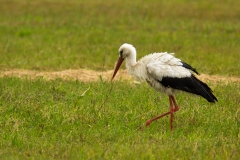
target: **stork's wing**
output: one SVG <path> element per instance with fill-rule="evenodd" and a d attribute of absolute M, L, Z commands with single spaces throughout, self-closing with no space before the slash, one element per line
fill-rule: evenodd
<path fill-rule="evenodd" d="M 169 54 L 163 58 L 166 58 L 161 60 L 157 58 L 153 61 L 149 62 L 147 65 L 147 70 L 149 75 L 151 76 L 164 86 L 166 87 L 170 87 L 174 89 L 185 91 L 191 93 L 202 96 L 203 97 L 210 102 L 214 102 L 218 99 L 212 94 L 212 90 L 208 87 L 208 85 L 201 81 L 196 78 L 191 72 L 192 71 L 196 73 L 197 73 L 197 71 L 189 65 L 176 58 Z"/>
<path fill-rule="evenodd" d="M 191 68 L 194 69 L 189 65 L 188 65 L 185 63 L 181 62 L 181 60 L 177 58 L 170 54 L 159 54 L 159 56 L 147 64 L 147 70 L 150 75 L 154 78 L 161 81 L 163 77 L 181 78 L 186 77 L 190 77 L 191 75 L 191 71 L 190 73 Z M 157 55 L 158 54 L 154 55 L 157 56 Z"/>

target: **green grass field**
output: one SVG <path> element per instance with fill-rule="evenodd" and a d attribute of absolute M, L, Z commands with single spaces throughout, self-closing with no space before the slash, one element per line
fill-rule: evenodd
<path fill-rule="evenodd" d="M 174 131 L 170 132 L 169 117 L 164 118 L 157 121 L 150 125 L 149 128 L 145 128 L 145 121 L 152 117 L 168 111 L 168 99 L 166 95 L 155 94 L 157 93 L 146 85 L 135 85 L 128 83 L 114 82 L 111 94 L 108 98 L 111 86 L 108 82 L 84 83 L 77 81 L 65 81 L 61 80 L 47 81 L 41 79 L 33 80 L 23 80 L 15 78 L 0 78 L 1 89 L 0 101 L 1 103 L 1 136 L 0 140 L 1 148 L 1 159 L 13 159 L 17 158 L 22 159 L 28 158 L 37 159 L 126 159 L 237 159 L 240 157 L 239 142 L 240 134 L 239 130 L 240 124 L 239 118 L 240 114 L 239 106 L 240 84 L 220 85 L 222 84 L 212 85 L 219 100 L 217 104 L 210 104 L 201 98 L 184 94 L 177 95 L 177 100 L 181 109 L 175 115 Z M 83 97 L 82 93 L 90 87 Z"/>
<path fill-rule="evenodd" d="M 113 69 L 118 53 L 118 48 L 125 42 L 132 43 L 137 49 L 139 57 L 154 52 L 168 51 L 176 53 L 176 56 L 198 68 L 200 73 L 240 76 L 238 59 L 240 58 L 240 20 L 240 8 L 238 7 L 240 2 L 232 0 L 222 1 L 196 1 L 185 0 L 165 1 L 153 0 L 150 2 L 143 2 L 135 0 L 131 1 L 126 0 L 116 1 L 97 1 L 93 0 L 83 1 L 72 0 L 68 1 L 60 0 L 38 0 L 34 1 L 22 0 L 2 0 L 0 8 L 0 46 L 1 50 L 0 69 L 19 68 L 39 70 L 61 70 L 71 68 L 87 68 L 100 70 L 105 69 Z"/>
<path fill-rule="evenodd" d="M 145 129 L 145 121 L 169 110 L 167 96 L 156 92 L 146 84 L 140 85 L 134 84 L 128 81 L 116 81 L 112 83 L 99 79 L 99 81 L 86 83 L 78 81 L 57 79 L 49 81 L 39 78 L 34 79 L 28 78 L 1 77 L 0 82 L 0 159 L 200 159 L 240 159 L 240 82 L 227 82 L 218 83 L 208 82 L 220 102 L 212 105 L 199 97 L 181 93 L 176 97 L 180 110 L 175 114 L 174 131 L 170 131 L 169 116 L 158 120 Z M 240 44 L 240 7 L 240 2 L 231 0 L 223 1 L 193 1 L 187 0 L 161 1 L 153 0 L 149 2 L 133 0 L 112 1 L 42 0 L 2 0 L 0 7 L 0 70 L 19 69 L 24 69 L 44 71 L 52 71 L 83 68 L 98 70 L 114 69 L 114 64 L 118 57 L 117 51 L 120 45 L 125 42 L 132 43 L 137 49 L 139 58 L 149 53 L 162 51 L 175 52 L 177 57 L 197 68 L 200 73 L 216 75 L 240 77 Z"/>

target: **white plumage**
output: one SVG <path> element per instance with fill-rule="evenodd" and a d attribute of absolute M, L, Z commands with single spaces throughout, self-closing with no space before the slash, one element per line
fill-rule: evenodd
<path fill-rule="evenodd" d="M 172 130 L 173 113 L 177 111 L 178 107 L 174 98 L 174 94 L 181 90 L 184 91 L 199 95 L 203 97 L 210 102 L 214 102 L 218 100 L 212 93 L 211 89 L 207 85 L 196 78 L 193 74 L 193 72 L 198 74 L 196 70 L 186 63 L 182 62 L 180 59 L 173 57 L 174 53 L 170 53 L 165 52 L 161 53 L 153 53 L 143 57 L 136 63 L 136 49 L 130 44 L 124 43 L 119 49 L 119 57 L 112 79 L 113 79 L 122 63 L 125 58 L 126 60 L 126 67 L 130 75 L 139 81 L 145 81 L 152 87 L 156 90 L 165 93 L 169 95 L 170 107 L 170 111 L 164 114 L 149 120 L 146 124 L 147 126 L 153 121 L 166 115 L 170 114 L 171 128 Z"/>

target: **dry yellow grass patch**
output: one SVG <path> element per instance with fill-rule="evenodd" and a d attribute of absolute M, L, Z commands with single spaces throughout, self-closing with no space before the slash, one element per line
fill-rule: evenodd
<path fill-rule="evenodd" d="M 103 71 L 104 72 L 85 69 L 68 70 L 58 71 L 49 72 L 45 71 L 24 70 L 21 69 L 13 69 L 15 70 L 10 70 L 0 71 L 0 77 L 5 77 L 3 76 L 12 77 L 18 77 L 20 78 L 25 77 L 35 79 L 33 78 L 41 77 L 47 80 L 51 80 L 59 78 L 68 80 L 72 79 L 81 81 L 85 82 L 96 81 L 100 79 L 100 77 L 105 80 L 110 80 L 113 73 L 113 70 Z M 210 81 L 215 83 L 222 82 L 240 82 L 240 78 L 236 77 L 227 77 L 216 75 L 212 75 L 202 74 L 198 76 L 197 77 L 203 81 Z M 122 79 L 123 80 L 130 80 L 132 79 L 130 75 L 128 74 L 126 70 L 119 70 L 118 74 L 115 79 L 118 80 Z"/>

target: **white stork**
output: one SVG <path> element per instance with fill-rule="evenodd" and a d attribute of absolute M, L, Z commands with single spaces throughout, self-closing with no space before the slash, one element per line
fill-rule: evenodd
<path fill-rule="evenodd" d="M 167 52 L 161 53 L 153 53 L 143 57 L 136 63 L 136 49 L 130 44 L 124 43 L 119 49 L 119 58 L 117 63 L 113 74 L 112 79 L 114 78 L 124 59 L 126 59 L 126 67 L 129 74 L 139 81 L 145 81 L 152 87 L 157 91 L 162 92 L 168 94 L 169 98 L 170 106 L 170 111 L 166 113 L 151 119 L 146 122 L 146 126 L 150 125 L 150 123 L 166 115 L 170 114 L 170 128 L 172 131 L 173 125 L 173 116 L 174 112 L 178 111 L 179 109 L 174 97 L 175 94 L 180 91 L 184 91 L 201 96 L 209 102 L 214 102 L 218 99 L 212 94 L 212 90 L 208 86 L 208 85 L 196 78 L 193 73 L 194 71 L 197 75 L 199 73 L 188 64 L 183 62 L 179 59 L 174 57 L 173 53 L 169 54 Z"/>

